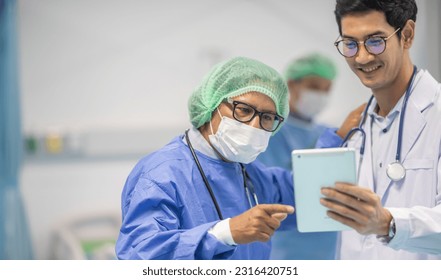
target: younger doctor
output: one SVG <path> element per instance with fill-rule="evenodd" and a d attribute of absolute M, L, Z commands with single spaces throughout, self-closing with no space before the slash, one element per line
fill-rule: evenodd
<path fill-rule="evenodd" d="M 317 140 L 327 127 L 314 121 L 314 117 L 327 105 L 332 85 L 337 74 L 337 70 L 333 61 L 322 54 L 314 52 L 303 56 L 296 59 L 289 64 L 285 72 L 285 77 L 290 96 L 289 101 L 290 112 L 279 132 L 270 139 L 267 150 L 256 158 L 268 166 L 278 166 L 291 171 L 291 152 L 296 149 L 314 148 Z M 290 259 L 313 260 L 335 259 L 337 234 L 336 232 L 301 233 L 296 228 L 289 230 L 275 232 L 272 241 L 272 245 L 271 259 Z M 353 127 L 357 126 L 360 121 L 360 116 L 365 104 L 363 104 L 350 113 L 340 129 L 335 129 L 336 133 L 342 137 Z"/>
<path fill-rule="evenodd" d="M 262 164 L 254 161 L 259 154 L 266 149 L 270 136 L 278 130 L 288 114 L 288 92 L 282 77 L 273 69 L 258 61 L 242 57 L 236 57 L 215 66 L 189 98 L 188 107 L 192 128 L 174 139 L 163 148 L 141 159 L 129 175 L 122 194 L 122 225 L 116 246 L 117 258 L 122 259 L 269 259 L 271 247 L 270 238 L 286 217 L 294 212 L 292 173 L 278 168 L 267 168 Z M 293 226 L 292 218 L 286 221 Z"/>
<path fill-rule="evenodd" d="M 335 13 L 341 37 L 334 44 L 363 84 L 372 90 L 373 97 L 364 114 L 360 127 L 346 144 L 350 147 L 354 147 L 359 151 L 360 169 L 358 186 L 341 183 L 321 191 L 328 199 L 322 199 L 322 204 L 329 209 L 329 216 L 351 227 L 356 231 L 343 231 L 341 237 L 340 259 L 441 259 L 441 124 L 441 85 L 427 71 L 414 66 L 409 54 L 415 35 L 417 7 L 414 0 L 387 1 L 351 0 L 337 0 Z M 328 132 L 321 140 L 328 142 L 339 138 L 334 134 Z"/>

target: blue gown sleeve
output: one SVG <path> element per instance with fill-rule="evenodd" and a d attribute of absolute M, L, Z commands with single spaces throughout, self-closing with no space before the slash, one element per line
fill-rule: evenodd
<path fill-rule="evenodd" d="M 328 128 L 323 132 L 319 138 L 316 143 L 316 148 L 327 148 L 338 147 L 342 144 L 343 140 L 341 137 L 336 134 L 337 129 L 335 128 Z"/>
<path fill-rule="evenodd" d="M 290 205 L 295 207 L 294 198 L 293 176 L 291 172 L 279 167 L 267 167 L 260 162 L 256 161 L 248 166 L 247 169 L 256 187 L 257 195 L 261 198 L 259 203 L 270 204 L 281 204 Z M 296 224 L 295 214 L 288 216 L 281 224 L 280 230 L 285 230 L 294 228 Z"/>
<path fill-rule="evenodd" d="M 140 178 L 137 183 L 129 198 L 125 198 L 126 203 L 123 207 L 123 222 L 117 242 L 116 249 L 118 259 L 226 259 L 233 254 L 236 247 L 227 245 L 219 241 L 213 236 L 206 232 L 219 221 L 205 223 L 186 228 L 181 223 L 180 217 L 184 215 L 178 199 L 173 192 L 172 188 L 164 188 L 149 180 L 144 178 Z"/>

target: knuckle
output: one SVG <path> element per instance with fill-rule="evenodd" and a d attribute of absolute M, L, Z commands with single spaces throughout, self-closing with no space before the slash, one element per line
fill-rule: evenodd
<path fill-rule="evenodd" d="M 277 229 L 278 228 L 279 228 L 281 224 L 279 220 L 275 219 L 273 226 L 273 228 Z"/>
<path fill-rule="evenodd" d="M 351 210 L 345 207 L 343 207 L 340 212 L 342 212 L 340 213 L 344 216 L 349 216 L 349 215 L 351 211 Z"/>
<path fill-rule="evenodd" d="M 259 236 L 260 235 L 260 231 L 254 228 L 251 232 L 251 235 L 254 236 Z"/>
<path fill-rule="evenodd" d="M 381 205 L 381 201 L 379 196 L 375 196 L 375 201 L 376 205 Z"/>
<path fill-rule="evenodd" d="M 266 242 L 269 241 L 270 237 L 269 235 L 262 234 L 260 237 L 260 241 L 262 242 Z"/>
<path fill-rule="evenodd" d="M 368 217 L 372 217 L 376 215 L 376 212 L 374 208 L 370 207 L 367 209 L 366 208 L 366 213 Z"/>

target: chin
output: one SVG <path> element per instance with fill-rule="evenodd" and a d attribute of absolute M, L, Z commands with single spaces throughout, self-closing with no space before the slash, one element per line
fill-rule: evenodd
<path fill-rule="evenodd" d="M 377 89 L 381 87 L 382 83 L 380 83 L 377 81 L 362 79 L 360 79 L 362 83 L 365 87 L 370 88 L 372 90 Z"/>
<path fill-rule="evenodd" d="M 357 71 L 357 75 L 363 85 L 371 89 L 374 89 L 380 87 L 383 83 L 382 77 L 380 73 L 366 73 L 362 71 L 358 70 Z"/>

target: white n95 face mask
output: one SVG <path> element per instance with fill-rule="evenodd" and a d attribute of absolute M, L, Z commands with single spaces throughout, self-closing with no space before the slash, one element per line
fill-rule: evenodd
<path fill-rule="evenodd" d="M 307 90 L 309 91 L 304 91 L 300 93 L 299 99 L 296 104 L 296 108 L 299 113 L 303 116 L 310 119 L 314 117 L 324 109 L 328 103 L 329 99 L 329 94 L 319 91 Z"/>
<path fill-rule="evenodd" d="M 262 129 L 256 128 L 227 117 L 222 117 L 216 134 L 209 135 L 209 139 L 214 148 L 226 159 L 233 162 L 238 162 L 246 164 L 255 160 L 259 154 L 265 151 L 268 145 L 269 139 L 272 133 Z"/>

